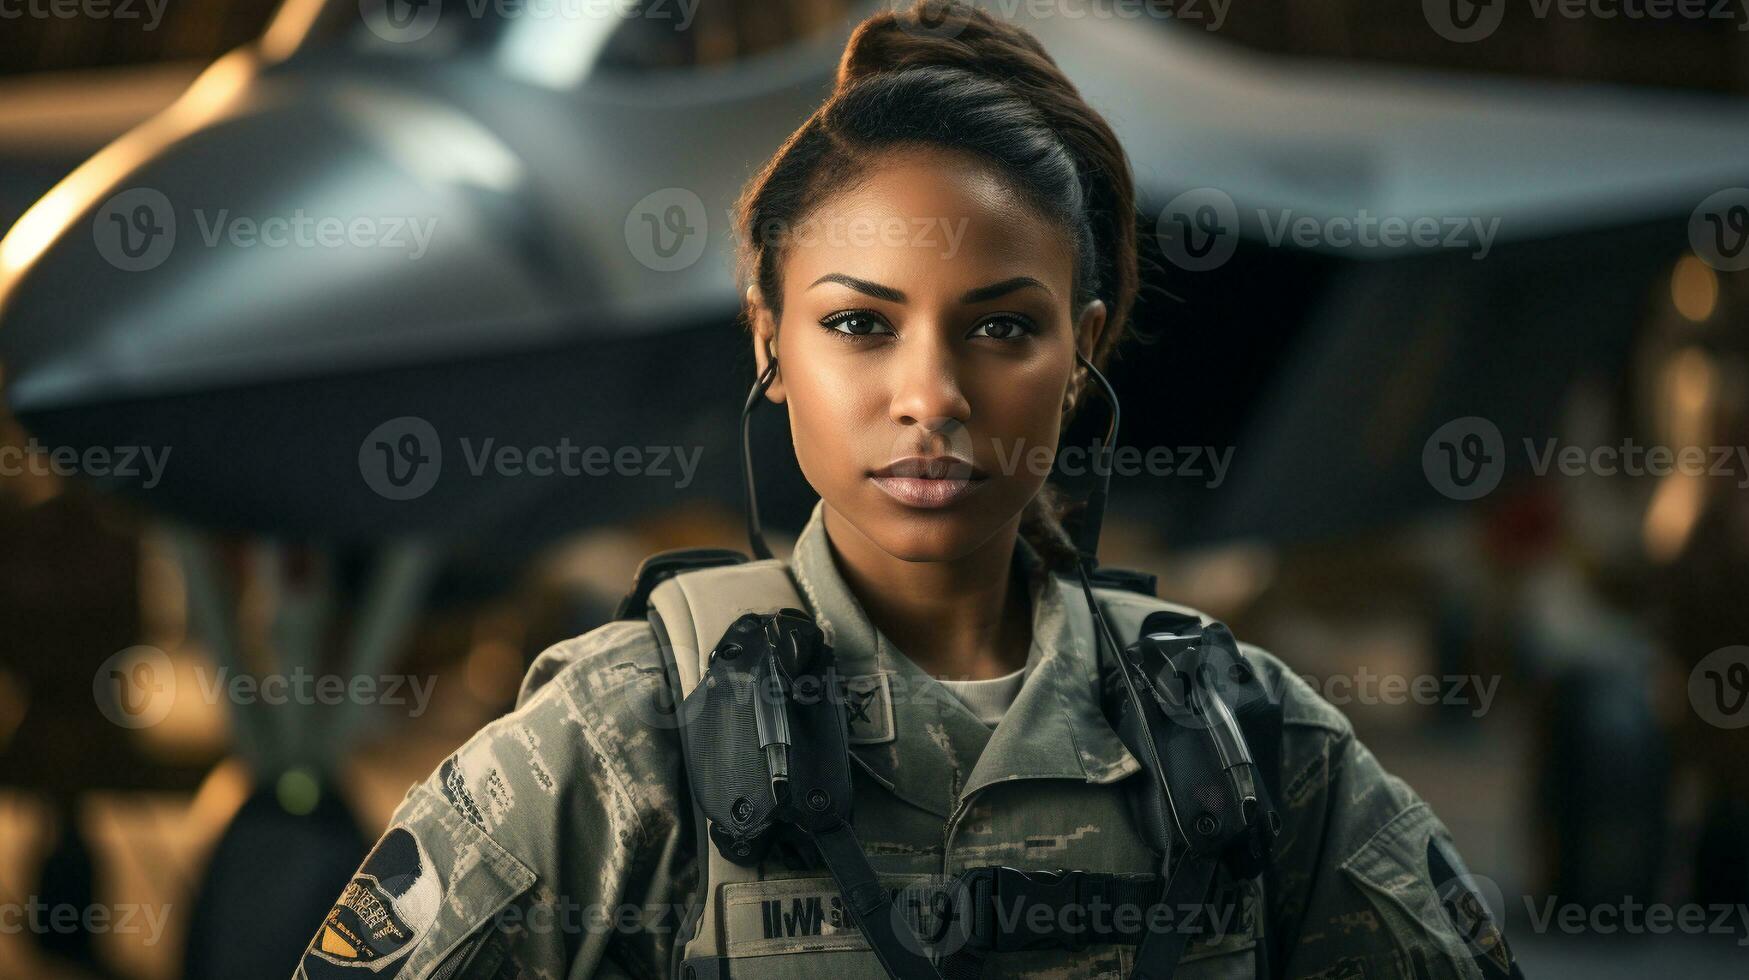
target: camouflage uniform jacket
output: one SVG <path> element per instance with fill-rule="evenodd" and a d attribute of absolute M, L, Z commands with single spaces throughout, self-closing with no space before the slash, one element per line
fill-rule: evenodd
<path fill-rule="evenodd" d="M 406 795 L 387 831 L 314 935 L 295 976 L 301 980 L 659 978 L 672 975 L 678 926 L 701 884 L 678 733 L 659 706 L 671 704 L 654 632 L 647 621 L 616 621 L 547 649 L 529 669 L 513 711 L 484 728 Z M 990 864 L 1047 870 L 1155 871 L 1158 860 L 1137 831 L 1126 783 L 1141 770 L 1098 708 L 1092 625 L 1077 585 L 1045 573 L 1023 541 L 1016 559 L 1031 585 L 1034 636 L 1023 689 L 993 732 L 877 632 L 837 571 L 818 505 L 789 562 L 796 581 L 837 655 L 850 697 L 856 831 L 877 871 L 900 882 Z M 1259 943 L 1272 950 L 1273 974 L 1298 978 L 1504 976 L 1512 967 L 1503 941 L 1474 901 L 1442 901 L 1433 847 L 1454 858 L 1446 828 L 1406 784 L 1385 772 L 1339 713 L 1272 655 L 1247 646 L 1243 653 L 1284 698 L 1277 886 L 1261 897 L 1245 889 L 1226 925 L 1192 941 L 1176 973 L 1182 980 L 1254 976 Z M 757 881 L 724 886 L 717 925 L 724 953 L 759 977 L 884 977 L 823 868 L 774 862 Z M 1083 949 L 994 954 L 984 977 L 1127 978 L 1135 948 L 1094 944 Z M 1102 600 L 1142 614 L 1168 605 L 1140 595 L 1101 590 Z"/>

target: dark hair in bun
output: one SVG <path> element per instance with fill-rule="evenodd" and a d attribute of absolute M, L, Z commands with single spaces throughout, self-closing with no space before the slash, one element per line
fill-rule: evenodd
<path fill-rule="evenodd" d="M 1095 112 L 1031 34 L 958 0 L 920 0 L 908 10 L 880 12 L 860 24 L 848 41 L 831 97 L 788 139 L 745 190 L 737 207 L 744 274 L 757 286 L 774 315 L 781 316 L 782 230 L 797 227 L 820 202 L 855 183 L 877 150 L 916 145 L 966 152 L 989 162 L 1043 215 L 1070 235 L 1076 254 L 1075 309 L 1100 298 L 1107 306 L 1107 326 L 1091 359 L 1102 368 L 1125 333 L 1138 282 L 1133 180 L 1126 155 L 1109 125 Z M 1048 484 L 1023 516 L 1022 534 L 1055 567 L 1071 566 L 1076 556 L 1060 525 L 1060 501 Z"/>

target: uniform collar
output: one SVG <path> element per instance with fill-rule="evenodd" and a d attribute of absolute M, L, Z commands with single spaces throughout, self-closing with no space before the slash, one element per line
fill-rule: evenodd
<path fill-rule="evenodd" d="M 1092 623 L 1078 586 L 1049 573 L 1032 547 L 1022 538 L 1016 543 L 1016 572 L 1026 575 L 1032 600 L 1033 626 L 1025 684 L 993 733 L 945 688 L 896 648 L 874 626 L 839 571 L 825 526 L 823 501 L 816 504 L 789 561 L 796 582 L 837 657 L 840 672 L 845 676 L 887 674 L 894 724 L 889 742 L 852 745 L 852 755 L 870 774 L 902 799 L 945 818 L 958 802 L 990 784 L 1020 779 L 1064 778 L 1095 782 L 1112 782 L 1141 768 L 1100 712 Z"/>

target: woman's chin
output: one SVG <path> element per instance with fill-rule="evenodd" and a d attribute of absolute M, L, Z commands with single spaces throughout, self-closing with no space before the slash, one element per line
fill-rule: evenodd
<path fill-rule="evenodd" d="M 993 522 L 989 513 L 969 512 L 951 508 L 878 517 L 881 523 L 878 533 L 870 536 L 881 548 L 894 557 L 907 562 L 946 562 L 960 559 L 976 550 L 1001 526 L 1000 522 Z"/>

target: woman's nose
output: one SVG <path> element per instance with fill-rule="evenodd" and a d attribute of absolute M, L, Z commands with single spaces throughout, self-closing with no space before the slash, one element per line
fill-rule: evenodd
<path fill-rule="evenodd" d="M 893 391 L 890 407 L 890 418 L 902 425 L 922 424 L 932 428 L 946 420 L 967 422 L 971 408 L 960 383 L 957 364 L 950 346 L 942 342 L 917 340 L 892 363 L 893 376 L 891 380 Z"/>

